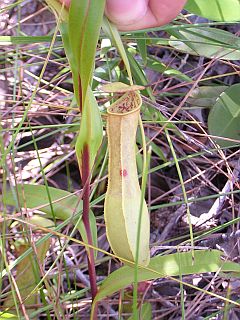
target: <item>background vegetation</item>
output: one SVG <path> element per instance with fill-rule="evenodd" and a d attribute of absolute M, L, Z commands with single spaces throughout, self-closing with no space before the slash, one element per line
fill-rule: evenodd
<path fill-rule="evenodd" d="M 135 84 L 146 86 L 142 93 L 142 117 L 147 144 L 152 150 L 145 197 L 150 211 L 151 226 L 151 261 L 149 267 L 138 271 L 138 309 L 142 319 L 239 319 L 239 279 L 239 245 L 239 128 L 240 92 L 239 77 L 240 41 L 238 36 L 239 0 L 220 1 L 223 10 L 216 10 L 216 1 L 206 7 L 196 0 L 189 2 L 186 8 L 174 22 L 161 28 L 121 34 Z M 74 148 L 81 118 L 73 90 L 72 76 L 59 31 L 59 22 L 43 1 L 15 1 L 3 0 L 0 5 L 0 57 L 1 181 L 2 199 L 1 206 L 0 273 L 0 319 L 89 319 L 91 310 L 90 283 L 85 246 L 88 242 L 82 220 L 82 184 Z M 106 238 L 103 214 L 103 205 L 107 184 L 107 166 L 106 107 L 110 105 L 112 98 L 100 89 L 103 84 L 118 81 L 129 83 L 127 72 L 121 56 L 106 31 L 101 32 L 95 57 L 95 67 L 92 89 L 97 100 L 103 121 L 103 138 L 92 173 L 90 200 L 90 217 L 98 285 L 102 285 L 95 302 L 99 301 L 98 319 L 132 319 L 134 269 L 121 263 L 111 252 Z M 142 137 L 139 130 L 136 145 L 137 163 L 140 179 L 143 171 Z"/>

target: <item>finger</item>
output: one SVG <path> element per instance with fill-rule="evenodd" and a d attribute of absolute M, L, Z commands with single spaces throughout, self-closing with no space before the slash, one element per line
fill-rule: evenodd
<path fill-rule="evenodd" d="M 106 13 L 110 20 L 116 24 L 119 30 L 134 30 L 147 28 L 160 26 L 168 23 L 176 17 L 182 9 L 187 0 L 148 0 L 150 1 L 142 0 L 133 1 L 127 0 L 122 1 L 116 0 L 107 0 Z M 123 4 L 119 9 L 119 2 Z"/>
<path fill-rule="evenodd" d="M 70 6 L 71 0 L 58 0 L 62 3 L 64 3 L 64 4 L 68 9 Z"/>
<path fill-rule="evenodd" d="M 124 25 L 131 25 L 137 23 L 139 19 L 143 18 L 146 14 L 148 9 L 148 4 L 149 0 L 134 0 L 136 1 L 128 0 L 107 0 L 106 4 L 105 13 L 112 22 L 119 26 Z"/>
<path fill-rule="evenodd" d="M 149 3 L 149 8 L 152 14 L 155 18 L 157 23 L 159 23 L 162 25 L 167 23 L 175 18 L 183 8 L 187 0 L 170 0 L 172 1 L 166 0 L 150 0 Z"/>

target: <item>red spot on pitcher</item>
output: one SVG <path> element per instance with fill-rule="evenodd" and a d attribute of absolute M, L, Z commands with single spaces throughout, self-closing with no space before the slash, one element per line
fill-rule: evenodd
<path fill-rule="evenodd" d="M 128 173 L 126 169 L 121 169 L 120 172 L 120 176 L 125 177 L 129 174 Z"/>

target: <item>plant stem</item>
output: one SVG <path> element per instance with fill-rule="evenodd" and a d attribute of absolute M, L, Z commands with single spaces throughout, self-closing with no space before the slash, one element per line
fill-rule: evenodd
<path fill-rule="evenodd" d="M 82 172 L 83 194 L 83 212 L 82 217 L 86 232 L 88 243 L 89 245 L 93 245 L 93 243 L 90 224 L 89 218 L 90 200 L 90 163 L 89 150 L 88 146 L 85 146 L 83 150 L 83 158 L 82 156 L 83 161 Z M 94 251 L 92 248 L 88 248 L 88 268 L 90 283 L 91 288 L 92 300 L 94 299 L 97 293 L 97 289 L 96 274 L 94 259 Z"/>

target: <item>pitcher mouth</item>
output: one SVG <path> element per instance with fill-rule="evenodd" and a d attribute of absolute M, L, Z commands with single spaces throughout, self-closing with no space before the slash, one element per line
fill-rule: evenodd
<path fill-rule="evenodd" d="M 135 112 L 139 110 L 141 106 L 142 102 L 141 95 L 140 97 L 139 93 L 133 92 L 127 92 L 120 98 L 115 102 L 107 109 L 107 113 L 110 115 L 120 115 L 122 116 L 130 114 Z"/>

